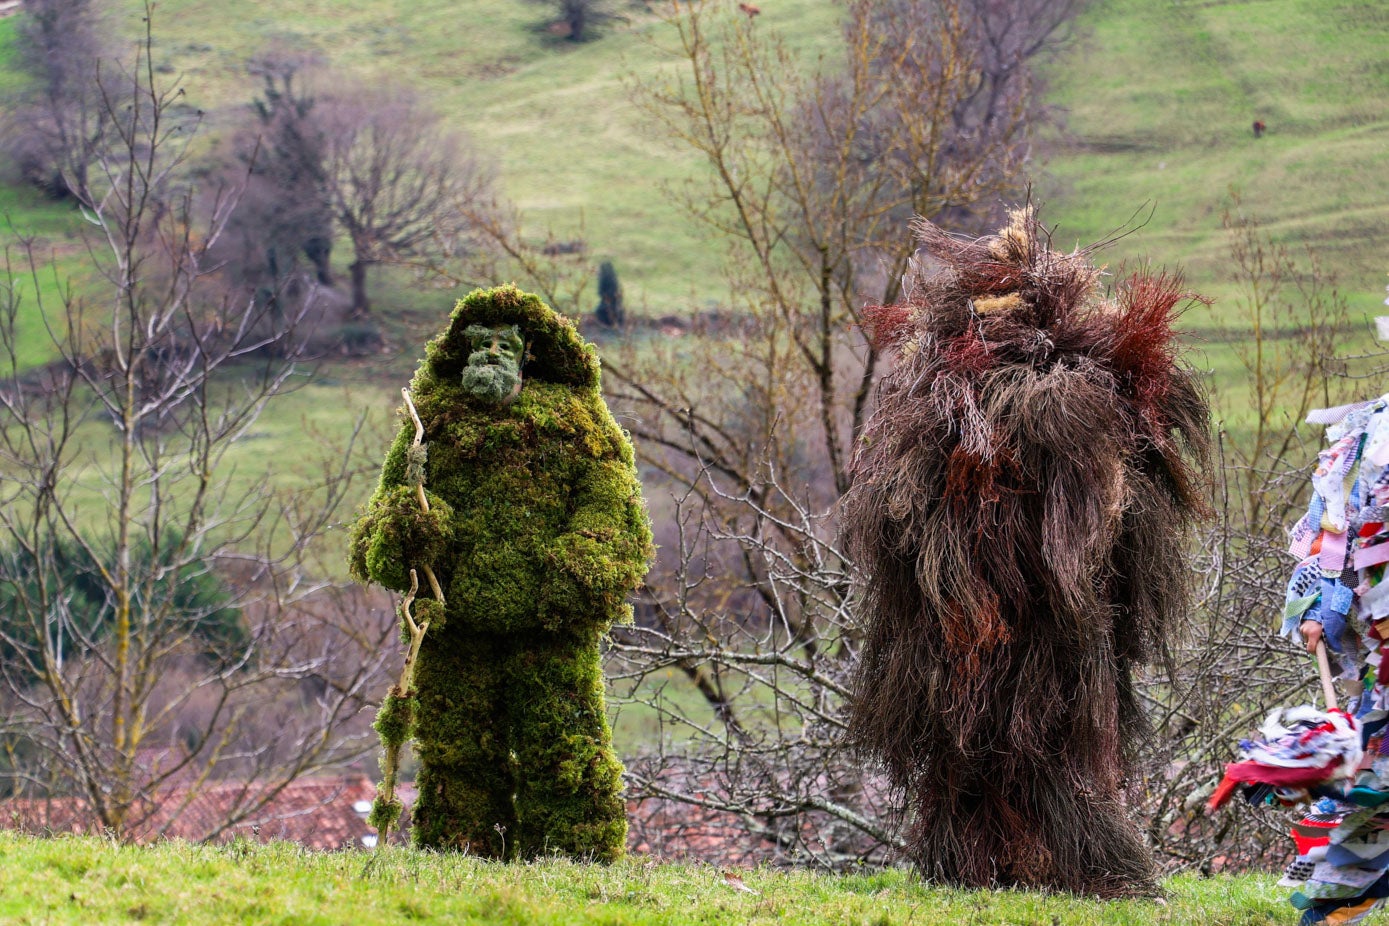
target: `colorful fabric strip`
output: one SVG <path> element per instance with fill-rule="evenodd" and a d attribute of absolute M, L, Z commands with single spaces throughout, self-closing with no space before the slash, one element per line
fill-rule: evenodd
<path fill-rule="evenodd" d="M 1370 547 L 1362 547 L 1354 552 L 1354 567 L 1358 570 L 1389 562 L 1389 541 Z"/>
<path fill-rule="evenodd" d="M 1347 550 L 1347 535 L 1344 529 L 1336 532 L 1328 530 L 1323 532 L 1319 560 L 1320 565 L 1324 573 L 1339 575 L 1345 569 Z"/>

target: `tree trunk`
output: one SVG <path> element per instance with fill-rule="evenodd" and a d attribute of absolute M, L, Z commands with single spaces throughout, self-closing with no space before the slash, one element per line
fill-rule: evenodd
<path fill-rule="evenodd" d="M 303 245 L 304 252 L 315 268 L 317 278 L 319 283 L 326 286 L 333 286 L 330 257 L 332 244 L 331 237 L 323 236 L 314 236 L 307 239 Z"/>
<path fill-rule="evenodd" d="M 351 276 L 352 300 L 351 317 L 356 318 L 366 317 L 372 314 L 366 291 L 366 276 L 367 268 L 370 262 L 358 259 L 350 265 L 349 269 Z"/>
<path fill-rule="evenodd" d="M 565 0 L 563 6 L 565 19 L 570 31 L 568 37 L 570 41 L 578 42 L 583 40 L 583 33 L 586 23 L 586 14 L 590 0 Z"/>

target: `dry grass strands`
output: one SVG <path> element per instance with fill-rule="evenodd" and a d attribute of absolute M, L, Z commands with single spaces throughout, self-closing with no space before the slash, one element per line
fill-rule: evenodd
<path fill-rule="evenodd" d="M 1144 727 L 1131 682 L 1133 668 L 1159 654 L 1189 594 L 1183 540 L 1203 508 L 1198 467 L 1208 455 L 1207 405 L 1193 374 L 1176 356 L 1172 326 L 1186 295 L 1173 275 L 1135 275 L 1108 301 L 1097 292 L 1098 273 L 1085 250 L 1063 255 L 1050 249 L 1045 231 L 1029 210 L 1016 212 L 998 237 L 962 241 L 923 221 L 916 228 L 939 269 L 908 280 L 909 302 L 872 313 L 879 344 L 896 347 L 896 368 L 881 382 L 877 408 L 856 451 L 854 487 L 842 502 L 846 539 L 864 572 L 864 644 L 851 725 L 856 745 L 883 762 L 910 818 L 909 855 L 926 877 L 963 886 L 1014 885 L 1114 897 L 1153 892 L 1153 863 L 1121 801 L 1127 756 Z"/>

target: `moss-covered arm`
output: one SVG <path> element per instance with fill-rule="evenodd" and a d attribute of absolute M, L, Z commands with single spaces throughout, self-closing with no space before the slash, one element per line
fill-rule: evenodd
<path fill-rule="evenodd" d="M 555 538 L 548 550 L 549 567 L 542 589 L 542 625 L 548 628 L 607 626 L 615 620 L 623 623 L 631 617 L 631 608 L 626 596 L 641 584 L 652 550 L 652 540 L 635 473 L 627 461 L 609 459 L 585 464 L 574 487 L 572 515 L 566 531 Z"/>
<path fill-rule="evenodd" d="M 363 583 L 372 582 L 400 592 L 409 591 L 409 571 L 435 565 L 452 540 L 454 515 L 451 506 L 441 498 L 425 490 L 430 509 L 426 513 L 420 506 L 414 485 L 407 479 L 407 454 L 414 437 L 414 426 L 408 423 L 401 431 L 388 453 L 377 489 L 368 503 L 366 512 L 351 528 L 349 566 L 354 578 Z"/>

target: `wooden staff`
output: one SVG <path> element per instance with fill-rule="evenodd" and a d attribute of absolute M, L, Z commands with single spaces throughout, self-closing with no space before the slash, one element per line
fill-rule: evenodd
<path fill-rule="evenodd" d="M 372 817 L 378 829 L 378 848 L 384 847 L 388 841 L 390 826 L 400 816 L 395 793 L 400 751 L 414 724 L 413 682 L 419 649 L 431 622 L 427 619 L 417 622 L 412 610 L 419 587 L 416 569 L 410 568 L 410 589 L 402 601 L 399 611 L 410 638 L 400 678 L 387 695 L 378 718 L 378 731 L 382 736 L 384 748 L 383 777 L 373 809 Z M 427 513 L 430 509 L 424 489 L 424 456 L 423 445 L 424 427 L 407 388 L 401 391 L 416 430 L 412 445 L 408 452 L 412 465 L 407 469 L 412 475 L 418 501 L 423 511 Z M 426 564 L 421 567 L 433 593 L 438 608 L 444 606 L 444 595 L 440 584 L 430 565 Z M 381 731 L 391 729 L 393 736 Z"/>
<path fill-rule="evenodd" d="M 1323 640 L 1319 639 L 1316 645 L 1315 651 L 1326 708 L 1328 710 L 1336 709 L 1338 705 L 1337 697 L 1333 683 L 1333 678 L 1330 667 L 1328 654 Z"/>

